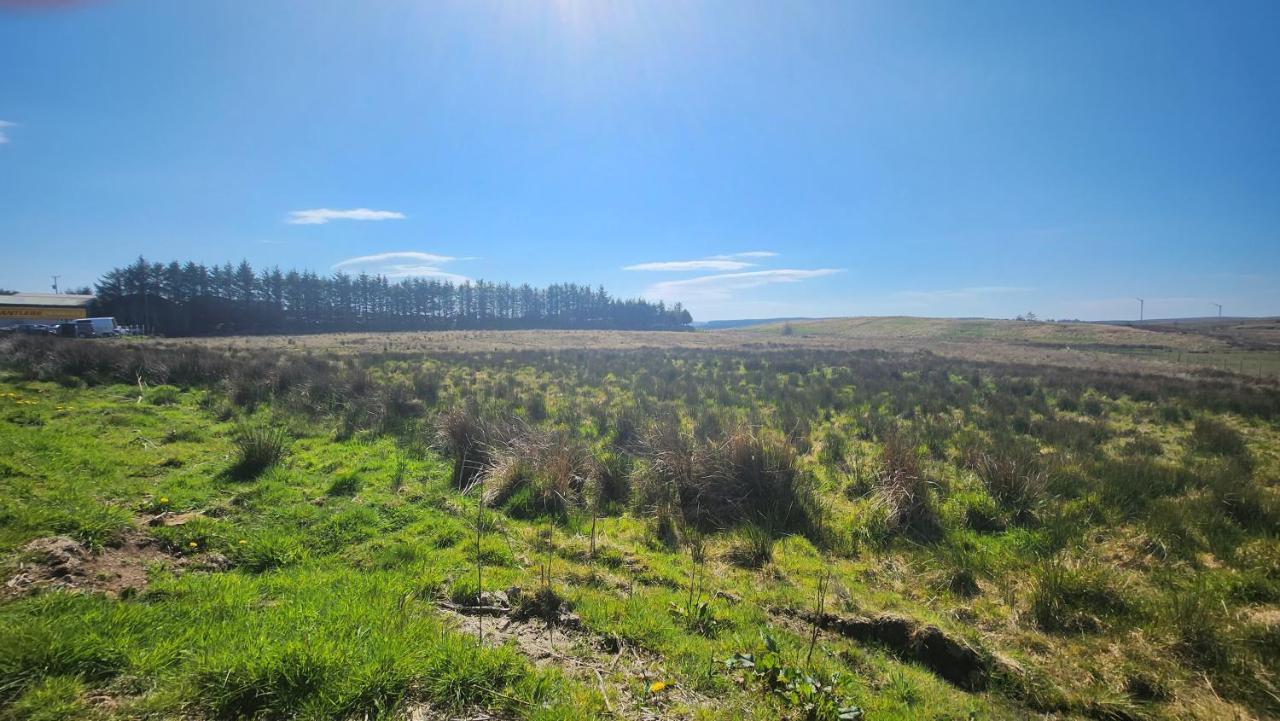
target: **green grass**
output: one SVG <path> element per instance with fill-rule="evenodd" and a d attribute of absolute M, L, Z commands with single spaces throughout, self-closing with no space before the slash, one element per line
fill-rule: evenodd
<path fill-rule="evenodd" d="M 782 663 L 833 681 L 831 693 L 875 719 L 1093 717 L 1124 708 L 1151 718 L 1214 718 L 1233 713 L 1273 714 L 1274 630 L 1255 621 L 1280 604 L 1280 574 L 1274 561 L 1280 431 L 1267 389 L 1169 382 L 881 356 L 758 356 L 691 352 L 673 355 L 603 354 L 361 358 L 365 381 L 335 376 L 350 395 L 348 405 L 301 405 L 288 389 L 238 405 L 225 384 L 112 385 L 27 380 L 13 372 L 0 377 L 0 566 L 12 576 L 30 540 L 63 533 L 107 554 L 122 540 L 151 539 L 167 556 L 150 565 L 146 590 L 122 597 L 51 590 L 0 600 L 0 718 L 402 718 L 416 705 L 518 718 L 804 718 L 792 699 L 739 680 L 724 660 L 761 649 L 761 631 L 776 639 Z M 573 497 L 554 505 L 514 495 L 477 516 L 477 488 L 466 495 L 454 485 L 454 459 L 432 446 L 434 414 L 468 402 L 518 416 L 575 448 L 572 473 L 602 474 L 600 483 L 555 479 Z M 825 610 L 847 616 L 903 615 L 1007 661 L 987 692 L 964 692 L 888 646 L 823 633 L 809 661 L 809 628 L 776 609 L 813 610 L 818 583 L 831 572 Z M 531 594 L 546 580 L 582 621 L 579 636 L 563 632 L 556 653 L 575 662 L 539 664 L 517 643 L 479 646 L 441 607 L 516 586 Z M 646 421 L 667 414 L 686 435 L 699 474 L 718 474 L 716 484 L 687 483 L 665 518 L 675 546 L 655 538 L 656 517 L 629 494 L 629 480 L 652 469 Z M 879 478 L 890 438 L 894 469 L 921 479 L 936 534 L 893 533 Z M 747 504 L 715 506 L 715 523 L 696 526 L 712 507 L 697 494 L 729 487 L 745 476 L 783 498 L 803 487 L 809 522 L 788 527 Z M 244 474 L 245 428 L 274 428 L 280 451 Z M 427 373 L 432 404 L 391 406 L 379 392 Z M 771 439 L 716 456 L 711 451 L 739 427 L 764 428 Z M 200 514 L 179 526 L 148 525 L 164 512 Z M 629 650 L 615 666 L 613 638 Z M 687 544 L 703 538 L 700 562 Z M 554 455 L 535 459 L 547 474 Z"/>
<path fill-rule="evenodd" d="M 159 578 L 137 603 L 55 593 L 5 606 L 0 664 L 8 683 L 20 689 L 49 675 L 74 675 L 90 683 L 120 683 L 126 677 L 152 678 L 179 696 L 168 703 L 188 698 L 219 718 L 260 715 L 329 718 L 360 712 L 384 713 L 402 706 L 412 694 L 452 708 L 478 705 L 513 710 L 539 703 L 559 682 L 531 672 L 526 661 L 508 650 L 479 650 L 471 639 L 443 631 L 425 603 L 412 597 L 416 579 L 412 572 L 357 574 L 305 566 L 269 577 L 232 574 Z"/>
<path fill-rule="evenodd" d="M 11 714 L 38 704 L 73 713 L 83 701 L 76 688 L 112 688 L 130 678 L 161 684 L 162 690 L 136 699 L 127 685 L 117 690 L 137 708 L 173 714 L 193 702 L 218 718 L 256 715 L 328 718 L 360 712 L 389 713 L 411 700 L 425 699 L 445 708 L 494 707 L 522 715 L 555 715 L 543 705 L 565 683 L 552 675 L 537 673 L 513 650 L 479 650 L 472 639 L 445 631 L 432 612 L 431 595 L 418 593 L 427 579 L 466 567 L 462 555 L 444 551 L 399 563 L 375 563 L 387 551 L 374 543 L 392 533 L 408 539 L 432 529 L 442 512 L 392 498 L 387 455 L 402 456 L 390 440 L 355 440 L 339 444 L 313 437 L 298 443 L 293 466 L 259 478 L 249 487 L 220 473 L 232 462 L 229 450 L 235 428 L 208 419 L 194 404 L 136 409 L 120 387 L 78 392 L 38 383 L 22 387 L 22 397 L 41 399 L 34 408 L 45 411 L 73 396 L 93 423 L 79 423 L 55 410 L 41 424 L 3 434 L 0 447 L 12 467 L 30 472 L 4 474 L 6 546 L 14 548 L 30 538 L 61 533 L 102 544 L 121 534 L 144 532 L 136 520 L 157 510 L 227 510 L 180 526 L 147 529 L 158 542 L 176 551 L 196 542 L 200 553 L 226 553 L 238 572 L 173 574 L 157 567 L 145 595 L 128 601 L 53 592 L 0 604 L 0 698 L 11 701 Z M 325 480 L 333 472 L 382 481 L 378 503 L 356 504 L 349 488 L 327 508 L 309 503 L 334 487 Z M 171 424 L 183 424 L 224 440 L 189 449 L 155 442 Z M 431 459 L 399 458 L 407 473 L 435 479 L 444 467 Z M 188 462 L 156 473 L 156 460 L 176 455 Z M 137 423 L 126 428 L 115 421 L 124 415 Z M 127 438 L 149 438 L 142 444 L 119 443 Z M 23 466 L 38 454 L 49 462 Z"/>

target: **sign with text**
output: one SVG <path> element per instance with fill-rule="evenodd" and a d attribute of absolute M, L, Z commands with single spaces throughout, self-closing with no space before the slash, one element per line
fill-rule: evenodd
<path fill-rule="evenodd" d="M 30 307 L 0 307 L 0 319 L 60 320 L 74 319 L 86 317 L 86 312 L 84 308 L 72 307 L 43 307 L 34 306 Z"/>

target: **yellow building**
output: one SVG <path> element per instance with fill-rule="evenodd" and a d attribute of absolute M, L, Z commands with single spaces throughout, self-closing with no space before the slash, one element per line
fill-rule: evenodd
<path fill-rule="evenodd" d="M 19 293 L 10 295 L 0 295 L 0 326 L 31 322 L 50 324 L 62 321 L 87 317 L 87 308 L 94 296 L 90 295 L 57 294 L 39 293 Z"/>

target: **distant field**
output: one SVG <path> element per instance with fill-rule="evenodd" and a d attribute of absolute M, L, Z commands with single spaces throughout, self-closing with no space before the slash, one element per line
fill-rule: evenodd
<path fill-rule="evenodd" d="M 901 317 L 854 317 L 769 324 L 742 330 L 749 334 L 831 341 L 836 339 L 865 344 L 911 345 L 961 357 L 985 357 L 1002 348 L 1001 359 L 1019 360 L 1033 349 L 1053 349 L 1077 353 L 1089 359 L 1086 363 L 1114 363 L 1115 354 L 1166 371 L 1180 372 L 1199 366 L 1264 377 L 1280 376 L 1280 322 L 1273 319 L 1186 322 L 1144 326 L 1068 322 L 1051 323 L 982 319 L 957 319 Z M 1059 354 L 1037 356 L 1032 361 L 1073 365 L 1080 360 Z"/>
<path fill-rule="evenodd" d="M 1117 349 L 1112 352 L 1133 357 L 1168 363 L 1178 367 L 1195 366 L 1202 366 L 1246 375 L 1270 378 L 1280 377 L 1280 351 L 1270 350 L 1224 349 L 1186 352 L 1167 348 L 1157 349 Z"/>
<path fill-rule="evenodd" d="M 679 349 L 764 352 L 791 349 L 802 350 L 920 352 L 967 360 L 1083 368 L 1105 367 L 1109 370 L 1177 375 L 1206 366 L 1240 373 L 1238 350 L 1219 340 L 1092 324 L 1028 324 L 1006 321 L 905 318 L 851 318 L 790 323 L 793 334 L 783 334 L 784 324 L 754 328 L 711 331 L 673 332 L 541 330 L 335 333 L 287 336 L 249 336 L 132 340 L 164 347 L 192 347 L 245 350 L 290 349 L 307 352 L 422 354 L 530 351 Z M 1272 374 L 1274 366 L 1248 354 L 1243 372 L 1248 375 Z"/>
<path fill-rule="evenodd" d="M 1280 351 L 1280 318 L 1201 318 L 1169 321 L 1159 320 L 1141 324 L 1142 329 L 1161 333 L 1186 334 L 1212 338 L 1241 349 Z M 1132 326 L 1128 323 L 1116 323 L 1122 326 Z"/>
<path fill-rule="evenodd" d="M 796 335 L 823 337 L 828 336 L 867 339 L 922 339 L 994 341 L 1067 347 L 1116 346 L 1173 348 L 1187 350 L 1210 350 L 1222 345 L 1222 341 L 1197 335 L 1173 335 L 1124 326 L 1074 322 L 1050 323 L 981 319 L 894 317 L 857 317 L 794 322 L 761 326 L 748 331 L 769 334 L 781 334 L 788 324 Z"/>

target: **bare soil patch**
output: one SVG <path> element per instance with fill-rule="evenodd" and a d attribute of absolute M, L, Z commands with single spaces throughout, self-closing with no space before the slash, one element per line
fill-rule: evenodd
<path fill-rule="evenodd" d="M 144 590 L 148 582 L 148 568 L 163 562 L 175 568 L 201 568 L 213 571 L 225 566 L 225 560 L 217 554 L 207 554 L 203 557 L 175 557 L 166 553 L 152 539 L 140 534 L 130 534 L 118 545 L 107 547 L 97 554 L 68 536 L 54 536 L 33 540 L 19 551 L 15 574 L 7 580 L 0 594 L 7 596 L 19 596 L 43 590 L 63 590 L 100 593 L 116 598 Z"/>
<path fill-rule="evenodd" d="M 591 632 L 569 608 L 562 606 L 552 608 L 540 603 L 521 602 L 522 590 L 514 588 L 504 592 L 486 593 L 473 605 L 439 603 L 441 613 L 456 630 L 483 639 L 483 644 L 495 646 L 511 644 L 539 667 L 556 667 L 569 677 L 596 688 L 605 700 L 607 711 L 617 717 L 642 721 L 686 717 L 688 711 L 711 702 L 707 697 L 673 682 L 671 676 L 666 673 L 662 657 L 619 638 Z M 648 690 L 657 682 L 663 682 L 661 690 L 653 693 Z"/>

